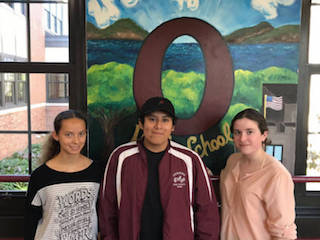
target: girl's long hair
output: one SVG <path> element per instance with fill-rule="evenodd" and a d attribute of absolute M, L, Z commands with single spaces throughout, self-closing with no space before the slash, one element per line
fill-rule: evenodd
<path fill-rule="evenodd" d="M 60 152 L 60 146 L 59 142 L 55 140 L 52 136 L 52 134 L 50 134 L 43 145 L 41 154 L 40 159 L 40 164 L 44 163 L 53 158 Z M 62 126 L 62 121 L 65 120 L 69 119 L 76 118 L 83 120 L 85 123 L 86 129 L 87 127 L 87 120 L 85 116 L 80 112 L 75 110 L 71 110 L 64 111 L 59 113 L 56 117 L 54 121 L 54 131 L 58 134 Z"/>

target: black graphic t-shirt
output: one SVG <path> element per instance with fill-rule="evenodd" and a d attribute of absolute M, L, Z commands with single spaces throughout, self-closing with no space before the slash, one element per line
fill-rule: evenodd
<path fill-rule="evenodd" d="M 159 180 L 158 167 L 160 162 L 162 158 L 166 151 L 156 153 L 146 149 L 148 165 L 148 177 L 146 193 L 141 215 L 141 223 L 140 240 L 148 240 L 150 239 L 155 240 L 159 240 L 163 239 L 162 229 L 163 221 L 163 211 L 160 198 L 160 191 Z"/>
<path fill-rule="evenodd" d="M 59 239 L 63 240 L 80 239 L 97 239 L 98 230 L 96 206 L 101 177 L 103 168 L 94 160 L 88 168 L 78 172 L 68 173 L 55 171 L 44 164 L 34 171 L 30 179 L 27 195 L 26 204 L 25 239 L 44 239 L 48 240 Z"/>

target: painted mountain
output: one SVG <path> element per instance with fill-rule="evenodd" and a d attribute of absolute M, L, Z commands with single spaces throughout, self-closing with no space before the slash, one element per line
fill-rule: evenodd
<path fill-rule="evenodd" d="M 248 44 L 266 43 L 285 42 L 299 42 L 299 25 L 287 25 L 275 28 L 270 24 L 266 22 L 262 22 L 257 25 L 252 27 L 245 28 L 237 30 L 230 34 L 224 37 L 228 43 L 239 44 L 245 43 Z"/>
<path fill-rule="evenodd" d="M 285 42 L 290 43 L 299 42 L 299 25 L 287 25 L 275 28 L 267 22 L 262 22 L 257 25 L 250 27 L 239 29 L 228 35 L 224 36 L 224 38 L 228 43 L 235 44 L 249 44 L 266 43 Z M 118 39 L 127 40 L 143 40 L 149 33 L 141 27 L 132 20 L 127 18 L 128 19 L 120 19 L 110 26 L 104 29 L 99 29 L 89 22 L 87 22 L 87 39 L 90 40 Z"/>
<path fill-rule="evenodd" d="M 91 23 L 87 21 L 87 39 L 90 40 L 99 40 L 112 39 L 133 40 L 143 40 L 148 34 L 148 32 L 135 23 L 133 20 L 129 19 L 120 19 L 108 27 L 104 29 L 100 29 L 96 27 Z"/>

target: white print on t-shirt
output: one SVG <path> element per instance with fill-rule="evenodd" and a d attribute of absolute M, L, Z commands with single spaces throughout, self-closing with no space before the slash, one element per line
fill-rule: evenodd
<path fill-rule="evenodd" d="M 186 184 L 186 182 L 185 173 L 181 172 L 175 172 L 173 175 L 173 186 L 178 187 L 176 188 L 181 188 L 185 186 Z"/>
<path fill-rule="evenodd" d="M 59 225 L 59 229 L 56 233 L 57 238 L 63 240 L 82 240 L 93 239 L 94 237 L 91 215 L 92 216 L 92 211 L 94 211 L 94 205 L 93 207 L 95 196 L 95 189 L 91 188 L 81 187 L 61 196 L 57 196 L 56 200 L 58 204 L 57 205 L 57 217 L 54 221 Z"/>

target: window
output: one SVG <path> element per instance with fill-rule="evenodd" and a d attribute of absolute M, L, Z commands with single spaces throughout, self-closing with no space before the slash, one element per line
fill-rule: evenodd
<path fill-rule="evenodd" d="M 63 27 L 63 23 L 65 16 L 66 9 L 63 4 L 46 4 L 45 6 L 45 10 L 46 14 L 45 15 L 46 21 L 46 25 L 47 31 L 48 31 L 53 34 L 59 35 L 63 35 L 67 33 L 65 33 Z"/>
<path fill-rule="evenodd" d="M 48 74 L 47 77 L 47 90 L 48 90 L 47 94 L 47 98 L 48 102 L 67 102 L 68 100 L 69 92 L 68 75 L 62 74 Z"/>
<path fill-rule="evenodd" d="M 18 9 L 22 9 L 26 5 L 22 3 L 16 3 L 9 5 L 15 8 L 8 8 L 8 4 L 2 3 L 0 1 L 0 61 L 9 62 L 22 62 L 27 61 L 27 31 L 26 16 L 22 14 L 21 10 L 19 11 Z M 19 29 L 19 31 L 16 30 Z"/>
<path fill-rule="evenodd" d="M 270 155 L 274 157 L 278 160 L 282 162 L 283 152 L 283 145 L 267 145 L 266 148 L 266 152 Z"/>
<path fill-rule="evenodd" d="M 26 103 L 26 79 L 24 74 L 16 73 L 0 73 L 0 94 L 1 98 L 0 105 L 0 110 L 6 108 L 17 106 L 25 105 Z"/>
<path fill-rule="evenodd" d="M 21 13 L 24 15 L 26 15 L 26 8 L 25 10 L 26 6 L 25 4 L 21 4 L 20 7 L 21 5 Z"/>
<path fill-rule="evenodd" d="M 320 74 L 312 74 L 310 80 L 310 99 L 309 108 L 308 131 L 308 137 L 307 160 L 307 176 L 320 176 L 320 110 L 318 105 L 320 101 L 319 93 L 320 85 Z M 320 191 L 320 183 L 307 183 L 307 190 Z"/>
<path fill-rule="evenodd" d="M 67 1 L 55 0 L 46 1 L 20 0 L 13 4 L 15 11 L 8 7 L 13 0 L 4 1 L 0 0 L 0 7 L 0 175 L 29 175 L 37 166 L 37 160 L 42 144 L 46 137 L 52 130 L 54 117 L 60 112 L 69 108 L 76 109 L 86 112 L 86 91 L 85 22 L 84 13 L 85 5 L 84 1 L 72 0 Z M 9 190 L 26 190 L 26 185 L 16 183 L 9 185 L 0 182 L 0 195 Z M 54 18 L 58 19 L 56 29 L 52 23 Z M 9 21 L 13 24 L 4 24 Z"/>
<path fill-rule="evenodd" d="M 298 103 L 296 149 L 296 154 L 295 175 L 320 176 L 320 172 L 319 139 L 320 135 L 319 112 L 319 106 L 320 68 L 320 64 L 319 51 L 320 47 L 319 43 L 320 37 L 319 25 L 320 4 L 319 0 L 302 1 L 302 18 L 301 29 L 299 74 L 298 95 Z M 320 211 L 320 187 L 318 183 L 297 183 L 295 187 L 296 196 L 297 214 L 302 216 L 300 221 L 312 218 L 316 219 Z"/>
<path fill-rule="evenodd" d="M 316 65 L 320 63 L 320 54 L 319 56 L 320 48 L 320 34 L 318 25 L 320 21 L 320 1 L 316 1 L 312 0 L 311 4 L 310 15 L 309 45 L 309 56 L 308 60 L 310 67 L 314 68 L 310 74 L 309 79 L 309 104 L 308 127 L 308 135 L 307 140 L 308 144 L 307 151 L 307 168 L 306 172 L 308 176 L 320 176 L 320 146 L 319 142 L 320 138 L 320 111 L 318 106 L 320 98 L 319 99 L 320 79 L 320 67 Z M 314 191 L 320 191 L 320 183 L 308 183 L 306 186 L 307 190 Z"/>
<path fill-rule="evenodd" d="M 49 11 L 50 10 L 45 9 L 46 17 L 46 25 L 47 29 L 51 29 L 51 15 Z"/>
<path fill-rule="evenodd" d="M 8 5 L 12 8 L 14 8 L 14 3 L 5 3 Z"/>
<path fill-rule="evenodd" d="M 310 21 L 310 29 L 309 48 L 309 63 L 312 64 L 320 64 L 320 54 L 319 56 L 320 48 L 319 44 L 320 40 L 320 34 L 318 30 L 319 29 L 320 15 L 320 3 L 316 4 L 312 4 L 311 6 Z"/>

